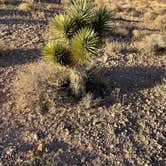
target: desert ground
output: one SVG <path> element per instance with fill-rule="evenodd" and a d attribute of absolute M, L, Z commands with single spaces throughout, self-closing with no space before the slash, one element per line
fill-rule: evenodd
<path fill-rule="evenodd" d="M 44 44 L 48 39 L 48 22 L 52 19 L 54 15 L 67 9 L 67 4 L 63 3 L 59 4 L 54 1 L 45 0 L 41 1 L 29 0 L 24 1 L 18 0 L 1 0 L 0 3 L 0 107 L 0 166 L 69 166 L 81 165 L 94 166 L 166 166 L 166 0 L 96 0 L 96 3 L 99 7 L 104 5 L 111 11 L 110 32 L 103 47 L 99 56 L 95 59 L 94 66 L 94 71 L 89 78 L 95 80 L 95 84 L 87 83 L 87 88 L 86 95 L 80 99 L 76 99 L 64 92 L 57 95 L 53 104 L 47 112 L 38 111 L 39 102 L 34 103 L 37 107 L 32 107 L 22 99 L 24 91 L 20 88 L 27 89 L 34 86 L 34 70 L 40 73 L 42 78 L 46 77 L 51 69 L 48 69 L 42 62 L 41 50 Z M 101 80 L 110 87 L 110 91 L 98 84 Z M 57 79 L 64 77 L 65 73 L 57 74 Z M 34 100 L 33 96 L 30 96 L 29 100 Z M 34 89 L 34 96 L 38 92 Z M 21 106 L 17 107 L 18 100 Z"/>

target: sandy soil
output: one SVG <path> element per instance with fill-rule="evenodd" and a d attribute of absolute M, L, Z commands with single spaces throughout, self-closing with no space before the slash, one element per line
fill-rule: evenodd
<path fill-rule="evenodd" d="M 104 75 L 107 80 L 111 80 L 111 85 L 114 90 L 113 96 L 115 100 L 112 102 L 108 96 L 99 96 L 95 97 L 94 91 L 88 94 L 79 102 L 70 102 L 45 114 L 31 110 L 16 110 L 11 91 L 16 75 L 16 71 L 26 70 L 31 65 L 36 65 L 41 56 L 40 50 L 46 39 L 48 26 L 48 22 L 61 7 L 53 4 L 44 2 L 37 4 L 33 4 L 30 11 L 20 11 L 18 8 L 20 2 L 10 2 L 4 4 L 0 2 L 0 38 L 4 44 L 4 51 L 0 58 L 0 165 L 6 166 L 21 165 L 49 166 L 54 165 L 88 165 L 137 166 L 162 166 L 166 165 L 166 127 L 166 86 L 165 82 L 166 74 L 166 46 L 162 38 L 158 39 L 155 35 L 165 37 L 166 33 L 166 26 L 158 17 L 165 16 L 166 12 L 164 2 L 146 2 L 146 1 L 131 3 L 127 3 L 127 1 L 108 1 L 113 16 L 111 24 L 112 28 L 109 38 L 106 43 L 105 54 L 97 59 L 98 67 L 98 71 Z M 153 45 L 156 41 L 158 45 L 163 45 L 161 50 L 155 50 Z"/>

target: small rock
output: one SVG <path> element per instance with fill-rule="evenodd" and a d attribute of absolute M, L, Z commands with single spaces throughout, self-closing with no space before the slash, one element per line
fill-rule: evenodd
<path fill-rule="evenodd" d="M 27 156 L 26 154 L 27 158 L 32 159 L 34 155 L 34 153 L 32 151 L 28 151 Z"/>
<path fill-rule="evenodd" d="M 42 143 L 38 145 L 37 150 L 38 151 L 42 152 L 43 150 L 43 144 Z"/>
<path fill-rule="evenodd" d="M 33 138 L 36 142 L 38 139 L 38 137 L 36 133 L 33 134 Z"/>
<path fill-rule="evenodd" d="M 22 3 L 18 6 L 18 10 L 21 11 L 30 11 L 31 9 L 30 4 L 26 3 Z"/>
<path fill-rule="evenodd" d="M 132 62 L 133 60 L 133 54 L 128 54 L 130 55 L 126 56 L 126 60 L 129 62 Z"/>
<path fill-rule="evenodd" d="M 140 31 L 135 29 L 135 30 L 132 31 L 132 35 L 133 39 L 138 39 L 139 38 L 141 34 L 140 35 Z"/>
<path fill-rule="evenodd" d="M 128 152 L 126 152 L 124 156 L 126 160 L 127 158 L 128 160 L 129 156 L 130 156 Z"/>

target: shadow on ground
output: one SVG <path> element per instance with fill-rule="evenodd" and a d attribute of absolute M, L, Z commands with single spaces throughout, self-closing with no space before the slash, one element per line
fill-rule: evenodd
<path fill-rule="evenodd" d="M 25 24 L 29 25 L 33 24 L 37 25 L 35 24 L 43 24 L 47 25 L 47 21 L 46 20 L 38 19 L 0 19 L 0 24 L 9 25 L 21 24 Z"/>
<path fill-rule="evenodd" d="M 63 141 L 55 140 L 53 140 L 53 141 L 47 144 L 44 144 L 43 148 L 43 152 L 40 152 L 36 150 L 37 148 L 37 144 L 20 143 L 22 144 L 20 146 L 16 146 L 14 150 L 12 152 L 13 157 L 16 157 L 21 156 L 21 157 L 25 162 L 22 163 L 23 165 L 28 163 L 33 165 L 34 163 L 41 166 L 50 165 L 81 165 L 84 163 L 92 163 L 92 161 L 99 155 L 93 154 L 94 153 L 88 151 L 88 150 L 77 147 L 73 147 Z M 4 163 L 11 164 L 15 165 L 16 163 L 12 160 L 8 158 L 5 158 L 7 159 L 2 162 Z M 30 160 L 28 160 L 26 154 L 30 153 L 28 152 L 33 152 L 33 158 Z M 2 153 L 1 155 L 6 155 Z M 47 153 L 44 151 L 47 150 Z M 3 151 L 3 149 L 0 150 Z"/>
<path fill-rule="evenodd" d="M 8 4 L 13 5 L 18 5 L 23 2 L 20 2 L 20 0 L 2 0 L 0 3 L 1 4 L 10 5 Z M 51 3 L 61 4 L 61 0 L 34 0 L 34 2 L 38 2 Z"/>
<path fill-rule="evenodd" d="M 40 50 L 35 48 L 31 49 L 16 49 L 4 51 L 2 56 L 0 56 L 0 67 L 7 67 L 17 65 L 25 64 L 25 63 L 34 61 L 34 60 L 39 58 L 41 55 Z"/>
<path fill-rule="evenodd" d="M 132 20 L 121 18 L 123 17 L 116 18 L 112 17 L 114 18 L 111 18 L 111 22 L 112 24 L 110 28 L 109 37 L 109 39 L 110 41 L 114 40 L 112 41 L 127 42 L 132 42 L 133 32 L 133 30 L 136 30 L 144 32 L 146 31 L 149 32 L 153 32 L 157 33 L 160 32 L 160 29 L 144 27 L 142 27 L 138 24 L 142 21 L 134 20 L 130 19 Z M 117 26 L 117 23 L 121 24 Z M 119 28 L 120 30 L 120 31 L 118 30 Z"/>
<path fill-rule="evenodd" d="M 161 84 L 163 79 L 166 78 L 166 71 L 165 69 L 154 66 L 149 67 L 141 66 L 133 66 L 127 67 L 123 66 L 125 67 L 118 67 L 108 68 L 100 67 L 102 68 L 92 69 L 93 70 L 94 70 L 89 77 L 93 78 L 92 79 L 92 82 L 90 82 L 88 90 L 100 97 L 103 97 L 111 95 L 110 94 L 113 89 L 119 89 L 121 95 L 123 95 L 127 93 L 133 93 L 140 90 L 150 88 L 152 88 L 158 84 Z M 106 83 L 107 81 L 107 85 L 111 91 L 108 91 L 106 88 L 105 90 L 103 85 L 99 86 L 95 86 L 98 84 L 97 80 L 105 80 Z M 105 93 L 102 92 L 102 89 L 107 91 Z M 99 77 L 101 78 L 97 79 L 95 79 Z M 93 83 L 93 79 L 95 80 Z"/>

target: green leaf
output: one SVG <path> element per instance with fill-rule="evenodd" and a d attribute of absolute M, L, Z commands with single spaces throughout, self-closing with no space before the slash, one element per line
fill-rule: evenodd
<path fill-rule="evenodd" d="M 98 45 L 97 47 L 98 42 L 98 38 L 93 30 L 89 28 L 82 28 L 78 33 L 74 35 L 71 41 L 71 47 L 72 59 L 75 64 L 82 64 L 86 63 L 86 62 L 91 60 L 93 56 L 97 54 L 98 50 Z"/>
<path fill-rule="evenodd" d="M 78 0 L 76 1 L 72 0 L 72 1 L 67 13 L 71 19 L 75 24 L 77 29 L 75 30 L 78 30 L 83 27 L 84 27 L 89 24 L 94 13 L 93 8 L 93 4 L 88 0 Z"/>
<path fill-rule="evenodd" d="M 51 63 L 51 64 L 55 64 L 55 65 L 59 64 L 64 65 L 70 65 L 71 61 L 70 52 L 68 48 L 66 46 L 59 43 L 53 42 L 48 42 L 43 49 L 42 54 L 43 52 L 44 59 Z"/>
<path fill-rule="evenodd" d="M 60 14 L 58 15 L 56 15 L 50 23 L 50 30 L 52 34 L 53 34 L 55 39 L 58 39 L 62 41 L 66 41 L 72 37 L 74 33 L 74 25 L 70 18 L 66 15 Z"/>
<path fill-rule="evenodd" d="M 109 27 L 109 22 L 111 17 L 110 13 L 106 8 L 105 6 L 104 8 L 100 8 L 96 10 L 95 14 L 92 20 L 92 27 L 99 37 L 101 37 L 101 38 L 106 36 L 106 35 L 109 30 L 110 26 Z"/>

